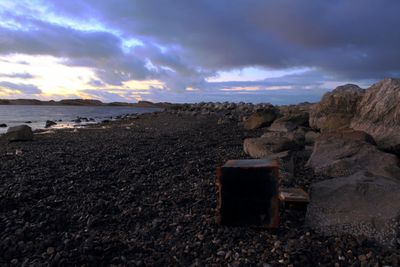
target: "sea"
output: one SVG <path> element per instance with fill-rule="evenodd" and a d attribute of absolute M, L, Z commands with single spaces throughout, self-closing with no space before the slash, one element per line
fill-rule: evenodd
<path fill-rule="evenodd" d="M 64 128 L 83 127 L 88 124 L 100 122 L 104 120 L 112 120 L 119 116 L 122 116 L 128 114 L 139 114 L 159 111 L 162 109 L 156 108 L 144 108 L 124 106 L 55 106 L 21 105 L 0 105 L 0 124 L 6 124 L 8 127 L 0 127 L 0 134 L 5 133 L 9 127 L 24 124 L 28 125 L 34 130 L 39 129 L 43 129 L 47 120 L 55 121 L 58 124 L 51 128 Z M 91 117 L 95 121 L 77 123 L 72 121 L 77 119 L 78 117 L 90 119 Z"/>

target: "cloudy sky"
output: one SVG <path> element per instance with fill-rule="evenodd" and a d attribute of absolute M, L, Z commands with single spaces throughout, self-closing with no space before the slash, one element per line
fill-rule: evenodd
<path fill-rule="evenodd" d="M 280 104 L 319 100 L 322 94 L 340 84 L 356 83 L 365 88 L 382 77 L 400 77 L 400 0 L 344 0 L 328 1 L 306 0 L 195 0 L 70 0 L 66 1 L 48 0 L 0 0 L 0 98 L 34 98 L 47 99 L 78 98 L 93 98 L 108 102 L 113 101 L 135 102 L 141 100 L 179 102 L 220 101 L 270 102 Z"/>

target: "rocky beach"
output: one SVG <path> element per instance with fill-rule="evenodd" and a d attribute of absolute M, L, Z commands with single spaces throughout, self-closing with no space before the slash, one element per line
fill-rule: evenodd
<path fill-rule="evenodd" d="M 318 104 L 305 103 L 289 106 L 274 106 L 267 104 L 204 103 L 168 106 L 165 111 L 124 117 L 116 121 L 109 121 L 78 129 L 45 130 L 34 132 L 33 140 L 21 142 L 2 135 L 0 144 L 0 265 L 5 266 L 298 266 L 398 266 L 400 262 L 398 217 L 400 213 L 399 121 L 400 81 L 395 79 L 386 79 L 365 90 L 353 85 L 342 86 L 326 94 Z M 215 220 L 217 195 L 215 181 L 216 169 L 229 159 L 272 158 L 280 161 L 281 186 L 299 187 L 310 193 L 310 203 L 307 211 L 281 208 L 279 229 L 268 229 L 255 227 L 229 227 L 218 225 Z"/>

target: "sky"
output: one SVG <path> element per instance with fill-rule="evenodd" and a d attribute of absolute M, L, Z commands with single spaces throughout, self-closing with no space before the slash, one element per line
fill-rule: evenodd
<path fill-rule="evenodd" d="M 340 0 L 330 1 L 308 0 L 125 0 L 0 0 L 0 98 L 30 98 L 43 99 L 88 98 L 111 102 L 115 101 L 132 102 L 147 100 L 157 102 L 182 102 L 223 101 L 286 104 L 318 101 L 323 94 L 339 85 L 353 83 L 365 88 L 380 79 L 400 76 L 400 0 Z"/>

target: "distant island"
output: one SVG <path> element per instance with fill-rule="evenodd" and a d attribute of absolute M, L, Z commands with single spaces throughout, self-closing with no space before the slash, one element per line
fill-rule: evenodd
<path fill-rule="evenodd" d="M 86 99 L 66 99 L 58 101 L 51 100 L 45 101 L 34 99 L 0 99 L 0 105 L 41 105 L 64 106 L 129 106 L 133 107 L 154 108 L 160 108 L 164 107 L 164 103 L 153 103 L 149 101 L 140 101 L 136 103 L 118 102 L 104 103 L 100 100 Z"/>

